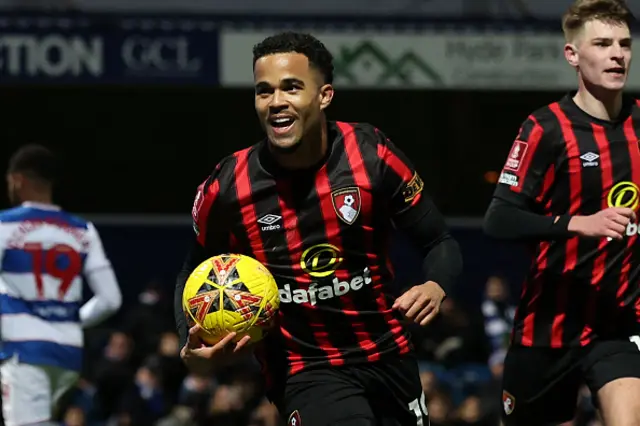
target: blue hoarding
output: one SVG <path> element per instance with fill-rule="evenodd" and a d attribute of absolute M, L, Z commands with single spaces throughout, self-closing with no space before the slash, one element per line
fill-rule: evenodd
<path fill-rule="evenodd" d="M 84 15 L 70 16 L 13 16 L 0 18 L 0 84 L 28 83 L 33 84 L 175 84 L 216 85 L 218 81 L 218 51 L 217 32 L 215 28 L 201 25 L 187 25 L 183 22 L 164 18 L 140 18 L 132 19 L 119 15 L 88 16 Z"/>

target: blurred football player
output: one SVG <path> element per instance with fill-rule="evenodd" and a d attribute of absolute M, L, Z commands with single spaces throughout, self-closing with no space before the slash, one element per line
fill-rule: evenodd
<path fill-rule="evenodd" d="M 57 404 L 62 396 L 76 384 L 82 366 L 83 328 L 98 324 L 117 311 L 121 305 L 121 293 L 112 267 L 104 252 L 97 230 L 92 223 L 67 213 L 52 202 L 53 186 L 57 179 L 59 170 L 56 159 L 47 148 L 37 145 L 28 145 L 17 151 L 10 160 L 7 173 L 8 195 L 11 202 L 16 207 L 0 212 L 0 328 L 2 345 L 0 349 L 3 416 L 6 426 L 53 424 Z M 82 304 L 82 280 L 83 274 L 94 294 L 87 303 Z"/>

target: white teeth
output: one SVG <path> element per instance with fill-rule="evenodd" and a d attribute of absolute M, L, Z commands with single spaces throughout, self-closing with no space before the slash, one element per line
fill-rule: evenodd
<path fill-rule="evenodd" d="M 290 118 L 280 118 L 273 120 L 273 122 L 279 124 L 283 124 L 292 121 L 292 119 Z"/>

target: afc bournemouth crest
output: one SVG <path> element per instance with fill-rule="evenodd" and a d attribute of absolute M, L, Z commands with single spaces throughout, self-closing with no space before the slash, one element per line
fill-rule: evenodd
<path fill-rule="evenodd" d="M 509 392 L 505 391 L 503 391 L 502 398 L 503 404 L 503 408 L 506 415 L 510 415 L 513 411 L 515 407 L 515 398 Z"/>
<path fill-rule="evenodd" d="M 334 208 L 339 218 L 344 222 L 349 225 L 353 224 L 357 218 L 360 212 L 361 204 L 360 191 L 358 187 L 349 187 L 332 191 L 332 200 Z"/>
<path fill-rule="evenodd" d="M 300 426 L 302 425 L 300 417 L 298 410 L 295 410 L 289 417 L 287 424 L 287 426 Z"/>

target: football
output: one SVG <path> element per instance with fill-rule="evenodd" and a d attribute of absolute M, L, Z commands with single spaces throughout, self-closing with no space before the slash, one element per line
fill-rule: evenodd
<path fill-rule="evenodd" d="M 190 275 L 185 285 L 182 303 L 189 325 L 199 324 L 203 329 L 199 336 L 205 344 L 212 345 L 216 343 L 229 333 L 235 331 L 237 335 L 234 340 L 237 341 L 246 335 L 250 336 L 252 344 L 263 338 L 273 324 L 273 320 L 279 308 L 280 303 L 277 285 L 272 275 L 263 264 L 248 256 L 236 254 L 225 254 L 212 257 L 201 263 Z"/>

